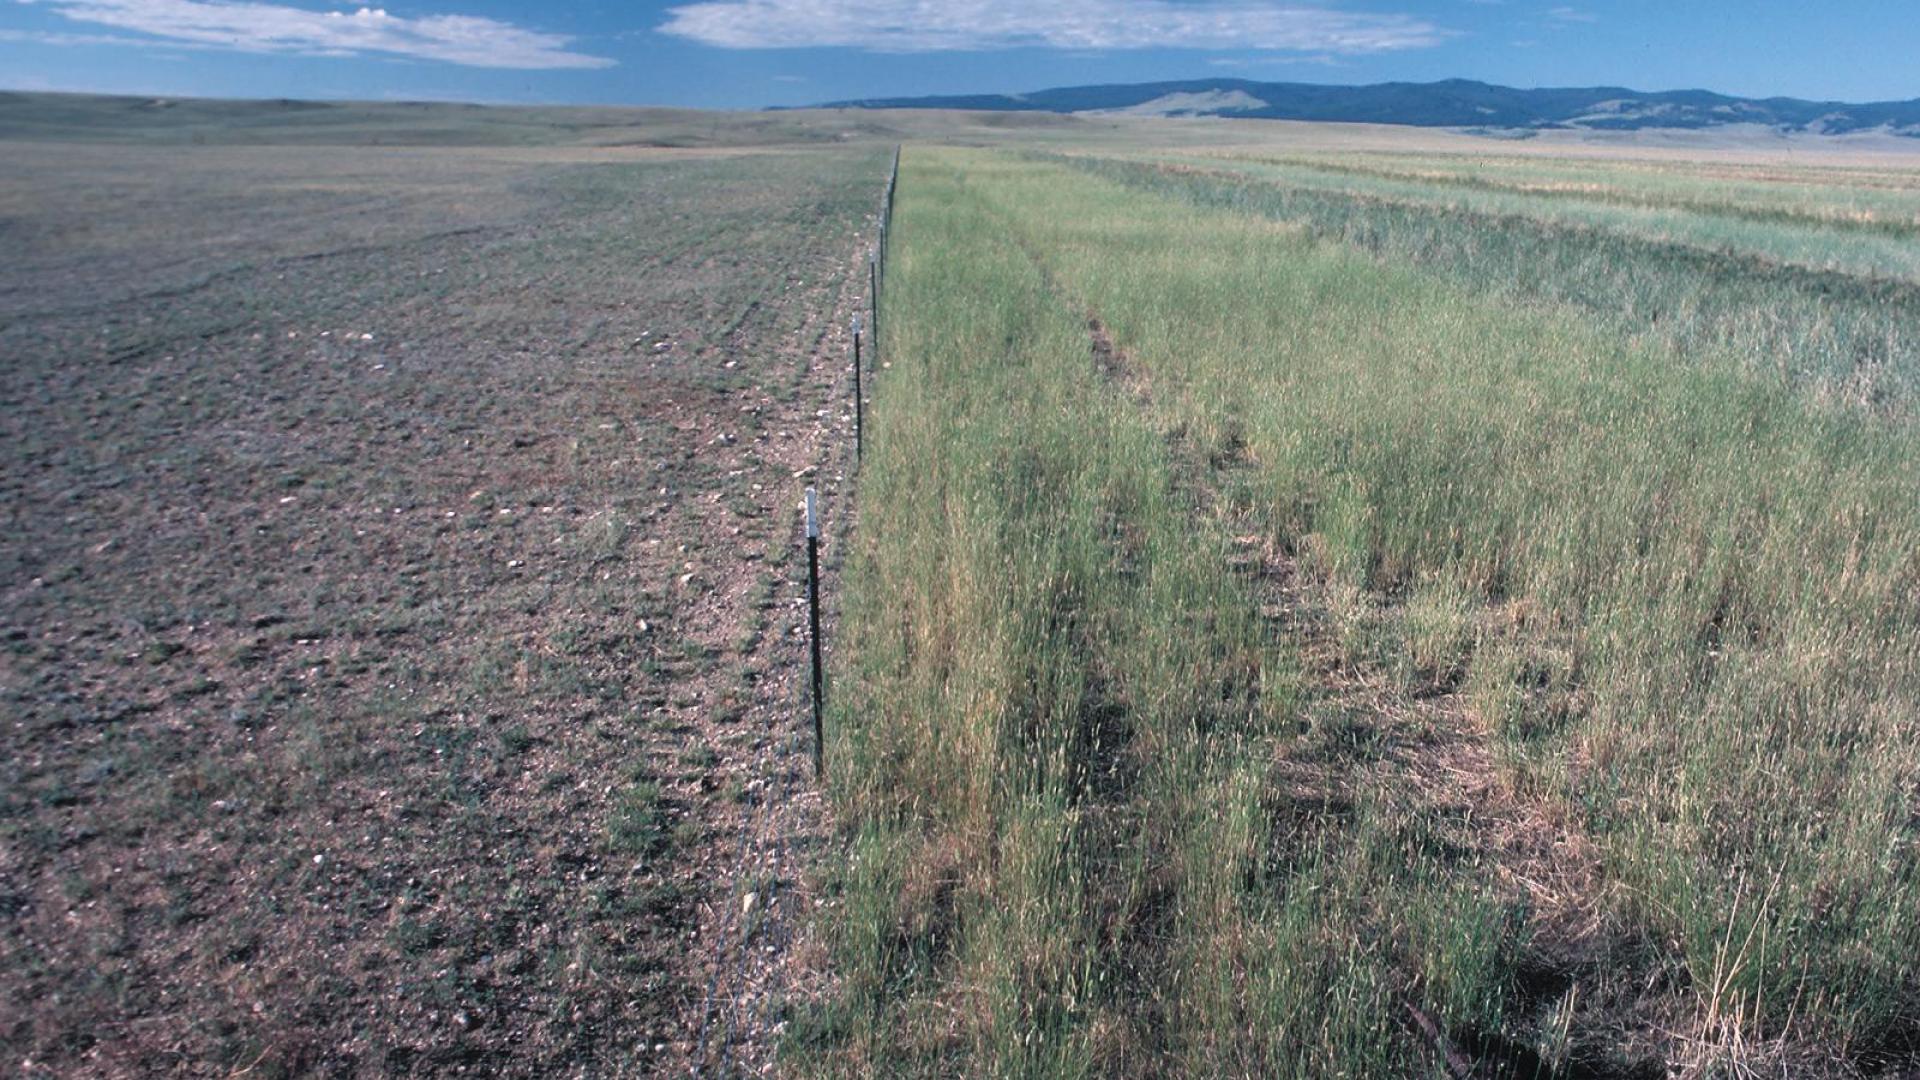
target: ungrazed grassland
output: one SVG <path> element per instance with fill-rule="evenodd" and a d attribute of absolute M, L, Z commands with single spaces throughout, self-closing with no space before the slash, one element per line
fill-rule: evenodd
<path fill-rule="evenodd" d="M 1794 221 L 1719 214 L 1681 205 L 1626 211 L 1594 197 L 1495 196 L 1463 199 L 1456 185 L 1395 181 L 1388 188 L 1366 175 L 1312 168 L 1210 163 L 1201 166 L 1082 157 L 1076 162 L 1091 173 L 1203 205 L 1261 214 L 1300 224 L 1315 233 L 1512 300 L 1579 307 L 1625 336 L 1651 338 L 1683 355 L 1734 353 L 1757 373 L 1805 387 L 1821 398 L 1880 411 L 1911 413 L 1920 390 L 1920 289 L 1911 275 L 1920 262 L 1920 235 L 1913 230 L 1868 234 Z M 1633 179 L 1624 185 L 1646 201 L 1659 199 L 1658 190 Z"/>
<path fill-rule="evenodd" d="M 825 1072 L 1021 1075 L 1383 1075 L 1433 1072 L 1442 1048 L 1519 1076 L 1877 1072 L 1910 1068 L 1920 1028 L 1920 731 L 1920 527 L 1911 419 L 1768 372 L 1726 345 L 1630 334 L 1583 306 L 1428 264 L 1390 265 L 1396 239 L 1351 246 L 1278 188 L 1238 186 L 1218 200 L 1186 174 L 932 150 L 908 153 L 896 225 L 884 355 L 849 585 L 831 786 L 851 845 L 832 925 L 842 993 L 795 1036 L 800 1059 Z"/>

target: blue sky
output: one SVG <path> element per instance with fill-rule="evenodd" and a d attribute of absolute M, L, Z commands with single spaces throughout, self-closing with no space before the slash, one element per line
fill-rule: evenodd
<path fill-rule="evenodd" d="M 176 95 L 658 104 L 736 108 L 877 96 L 1018 91 L 1073 84 L 1230 76 L 1266 81 L 1349 83 L 1465 77 L 1520 86 L 1621 85 L 1647 90 L 1701 87 L 1735 94 L 1861 101 L 1920 98 L 1920 1 L 1892 0 L 1721 2 L 1717 0 L 1404 0 L 1062 0 L 710 0 L 538 3 L 527 0 L 394 0 L 385 7 L 317 0 L 0 0 L 0 87 Z"/>

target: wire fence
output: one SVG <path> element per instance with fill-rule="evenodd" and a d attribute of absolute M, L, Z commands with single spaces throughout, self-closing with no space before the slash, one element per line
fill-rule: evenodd
<path fill-rule="evenodd" d="M 760 786 L 750 793 L 750 812 L 741 818 L 733 894 L 719 902 L 733 904 L 733 912 L 719 922 L 734 929 L 720 946 L 707 981 L 691 1062 L 697 1076 L 747 1076 L 755 1064 L 769 1064 L 784 1003 L 773 971 L 792 946 L 803 911 L 789 910 L 801 896 L 791 886 L 806 870 L 807 851 L 796 851 L 794 831 L 784 819 L 804 795 L 815 794 L 828 763 L 821 720 L 828 686 L 822 661 L 820 563 L 816 553 L 826 515 L 816 516 L 817 491 L 806 488 L 808 515 L 797 541 L 808 548 L 805 588 L 811 666 L 808 679 L 787 679 L 785 706 L 764 710 L 765 727 L 751 772 Z M 901 155 L 896 146 L 877 217 L 874 239 L 868 251 L 864 321 L 856 314 L 850 325 L 851 377 L 834 379 L 833 397 L 851 391 L 854 407 L 854 465 L 856 470 L 864 451 L 865 397 L 881 364 L 881 321 L 890 233 Z M 814 769 L 812 785 L 801 764 L 811 756 Z M 749 1055 L 755 1045 L 769 1052 Z M 803 583 L 789 579 L 789 589 Z"/>

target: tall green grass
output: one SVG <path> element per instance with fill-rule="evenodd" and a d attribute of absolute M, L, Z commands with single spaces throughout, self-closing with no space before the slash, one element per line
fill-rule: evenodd
<path fill-rule="evenodd" d="M 1692 239 L 1657 229 L 1629 229 L 1601 221 L 1567 220 L 1553 200 L 1521 198 L 1512 205 L 1467 205 L 1436 185 L 1402 184 L 1408 190 L 1384 192 L 1368 179 L 1280 167 L 1196 171 L 1114 159 L 1073 159 L 1086 173 L 1200 205 L 1286 220 L 1375 254 L 1389 263 L 1417 266 L 1501 299 L 1579 305 L 1621 334 L 1647 339 L 1680 356 L 1736 353 L 1749 368 L 1826 400 L 1871 411 L 1910 413 L 1920 398 L 1920 290 L 1910 283 L 1770 261 L 1767 250 L 1748 243 L 1780 231 L 1763 223 L 1737 222 L 1744 234 Z M 1704 217 L 1672 211 L 1682 224 Z M 1836 250 L 1855 250 L 1857 236 Z"/>
<path fill-rule="evenodd" d="M 1405 1021 L 1415 1006 L 1456 1037 L 1559 1065 L 1722 1070 L 1758 1063 L 1839 1071 L 1900 1058 L 1920 1035 L 1920 512 L 1910 428 L 1810 404 L 1723 353 L 1690 358 L 1621 339 L 1570 307 L 1513 306 L 1270 221 L 1156 195 L 1060 166 L 981 153 L 915 152 L 903 168 L 880 380 L 833 696 L 830 784 L 849 846 L 829 924 L 840 991 L 793 1039 L 810 1071 L 936 1075 L 1396 1075 L 1436 1067 Z M 1597 852 L 1578 933 L 1542 913 L 1511 875 L 1537 872 L 1526 850 L 1580 842 Z M 1280 633 L 1261 620 L 1262 586 L 1231 568 L 1248 523 L 1291 555 L 1301 583 Z M 1492 792 L 1455 791 L 1422 745 L 1483 745 L 1501 777 Z M 1088 313 L 1097 313 L 1149 387 L 1144 404 L 1098 371 L 1089 350 Z M 1524 843 L 1494 835 L 1518 819 L 1493 799 L 1543 808 Z M 1328 667 L 1299 653 L 1325 639 L 1343 656 Z"/>
<path fill-rule="evenodd" d="M 1304 730 L 1298 658 L 1266 631 L 1219 521 L 1201 513 L 1153 419 L 1095 370 L 1085 319 L 985 203 L 1030 171 L 995 158 L 911 153 L 905 161 L 892 243 L 884 355 L 845 610 L 827 759 L 848 850 L 830 922 L 840 993 L 793 1038 L 804 1065 L 820 1072 L 1016 1076 L 1220 1074 L 1319 1076 L 1410 1072 L 1423 1059 L 1399 1026 L 1408 1001 L 1467 1026 L 1498 1019 L 1516 927 L 1470 864 L 1435 841 L 1435 824 L 1370 790 L 1340 805 L 1288 807 L 1292 828 L 1276 831 L 1271 774 L 1286 747 L 1336 748 L 1341 732 Z"/>
<path fill-rule="evenodd" d="M 1263 222 L 1037 166 L 993 184 L 990 199 L 1013 231 L 1102 316 L 1153 377 L 1175 421 L 1218 440 L 1245 441 L 1252 496 L 1274 536 L 1340 583 L 1407 610 L 1462 611 L 1465 691 L 1517 776 L 1571 806 L 1600 844 L 1618 916 L 1637 928 L 1696 1006 L 1692 1031 L 1708 1045 L 1785 1038 L 1863 1054 L 1912 1045 L 1920 1012 L 1915 959 L 1920 940 L 1920 604 L 1920 458 L 1908 426 L 1812 407 L 1783 387 L 1750 377 L 1724 352 L 1679 363 L 1663 348 L 1628 344 L 1568 310 L 1510 309 L 1431 275 L 1385 266 Z"/>
<path fill-rule="evenodd" d="M 1248 160 L 1321 171 L 1563 201 L 1673 211 L 1787 226 L 1811 227 L 1825 240 L 1826 258 L 1842 243 L 1825 229 L 1885 235 L 1898 241 L 1877 251 L 1894 256 L 1882 265 L 1913 270 L 1916 234 L 1920 234 L 1920 172 L 1876 173 L 1844 168 L 1796 169 L 1790 167 L 1658 166 L 1643 161 L 1583 160 L 1435 155 L 1347 153 L 1263 157 L 1240 154 L 1222 155 L 1225 160 Z M 1858 259 L 1870 253 L 1852 249 L 1843 254 Z"/>
<path fill-rule="evenodd" d="M 1169 161 L 1215 168 L 1227 165 L 1236 173 L 1284 186 L 1432 206 L 1484 217 L 1520 217 L 1563 229 L 1598 229 L 1634 238 L 1805 269 L 1870 278 L 1920 281 L 1920 234 L 1911 222 L 1856 220 L 1841 217 L 1839 209 L 1810 206 L 1782 192 L 1766 200 L 1741 200 L 1735 192 L 1703 197 L 1637 178 L 1610 189 L 1592 184 L 1601 169 L 1590 170 L 1587 190 L 1539 189 L 1541 185 L 1502 179 L 1474 169 L 1447 176 L 1409 175 L 1407 170 L 1298 159 L 1175 157 Z"/>

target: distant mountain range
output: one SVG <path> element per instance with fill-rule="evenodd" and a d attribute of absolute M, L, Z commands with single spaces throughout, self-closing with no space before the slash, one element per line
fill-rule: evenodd
<path fill-rule="evenodd" d="M 1618 87 L 1519 89 L 1466 80 L 1350 86 L 1261 82 L 1236 79 L 1205 79 L 1188 81 L 1070 87 L 1012 95 L 995 94 L 867 99 L 827 103 L 826 108 L 942 109 L 1168 116 L 1197 116 L 1375 123 L 1458 128 L 1628 130 L 1647 128 L 1699 129 L 1737 124 L 1760 125 L 1783 131 L 1835 134 L 1878 130 L 1920 138 L 1920 100 L 1856 104 L 1783 98 L 1749 99 L 1699 90 L 1644 92 Z"/>

